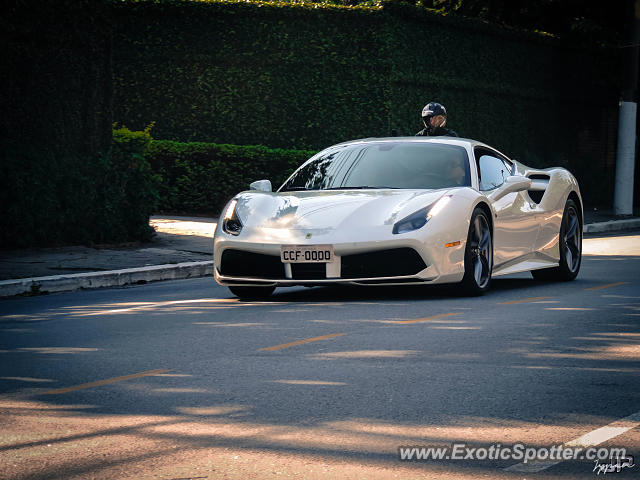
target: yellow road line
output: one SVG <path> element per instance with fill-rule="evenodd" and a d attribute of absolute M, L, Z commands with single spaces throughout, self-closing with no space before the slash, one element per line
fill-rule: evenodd
<path fill-rule="evenodd" d="M 335 334 L 330 334 L 296 341 L 292 342 L 264 348 L 260 349 L 262 351 L 272 351 L 286 348 L 302 344 L 323 340 L 340 336 L 345 335 L 345 333 L 339 333 Z"/>
<path fill-rule="evenodd" d="M 415 323 L 426 322 L 440 318 L 459 315 L 462 313 L 460 312 L 455 312 L 453 313 L 449 313 L 439 314 L 423 318 L 416 319 L 410 320 L 396 321 L 392 323 L 401 324 L 413 324 Z"/>
<path fill-rule="evenodd" d="M 548 299 L 553 297 L 545 296 L 541 296 L 543 297 L 535 297 L 517 300 L 508 301 L 504 302 L 500 302 L 498 303 L 502 305 L 511 304 L 516 304 L 530 302 Z"/>
<path fill-rule="evenodd" d="M 117 377 L 78 385 L 64 388 L 47 391 L 43 394 L 61 394 L 83 389 L 95 387 L 142 377 L 156 375 L 169 372 L 169 370 L 163 369 L 157 369 L 124 376 Z"/>
<path fill-rule="evenodd" d="M 612 283 L 594 287 L 587 288 L 584 290 L 591 291 L 598 290 L 602 289 L 609 288 L 625 284 L 629 283 L 627 282 L 614 282 L 616 283 Z"/>

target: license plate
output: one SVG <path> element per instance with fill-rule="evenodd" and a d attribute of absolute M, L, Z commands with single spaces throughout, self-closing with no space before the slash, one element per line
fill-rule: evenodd
<path fill-rule="evenodd" d="M 331 263 L 335 259 L 333 247 L 332 245 L 294 245 L 284 246 L 280 246 L 281 258 L 282 263 Z"/>

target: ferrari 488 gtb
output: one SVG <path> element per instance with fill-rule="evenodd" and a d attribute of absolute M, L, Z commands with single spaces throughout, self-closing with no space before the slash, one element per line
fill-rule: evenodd
<path fill-rule="evenodd" d="M 456 283 L 468 294 L 480 294 L 488 289 L 492 277 L 530 270 L 536 279 L 571 280 L 577 276 L 581 264 L 583 210 L 578 183 L 571 173 L 562 168 L 532 169 L 477 141 L 447 137 L 395 137 L 358 140 L 335 145 L 320 152 L 300 166 L 278 190 L 273 193 L 268 180 L 253 182 L 251 190 L 237 194 L 224 209 L 214 235 L 215 279 L 241 298 L 258 298 L 270 295 L 275 287 L 332 284 L 377 285 Z"/>

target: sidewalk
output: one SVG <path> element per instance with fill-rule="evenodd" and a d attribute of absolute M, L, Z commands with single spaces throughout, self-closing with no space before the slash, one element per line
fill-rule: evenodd
<path fill-rule="evenodd" d="M 152 216 L 150 222 L 157 232 L 152 242 L 143 244 L 106 245 L 95 248 L 79 246 L 11 251 L 0 251 L 0 297 L 49 292 L 70 291 L 82 288 L 94 288 L 120 286 L 163 280 L 201 277 L 213 275 L 212 239 L 217 219 L 197 217 Z M 585 213 L 584 234 L 600 234 L 627 230 L 640 229 L 640 212 L 634 212 L 636 216 L 629 219 L 617 219 L 611 211 L 588 209 Z"/>
<path fill-rule="evenodd" d="M 9 251 L 0 251 L 0 297 L 27 294 L 76 290 L 82 288 L 94 288 L 120 286 L 162 280 L 200 277 L 213 274 L 212 241 L 217 219 L 194 217 L 155 217 L 150 218 L 150 224 L 157 230 L 152 242 L 121 245 L 106 245 L 95 248 L 77 246 Z"/>

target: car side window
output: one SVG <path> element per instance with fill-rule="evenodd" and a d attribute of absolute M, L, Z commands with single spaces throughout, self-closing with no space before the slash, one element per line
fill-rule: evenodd
<path fill-rule="evenodd" d="M 499 158 L 503 161 L 507 168 L 506 172 L 508 176 L 513 175 L 514 171 L 514 164 L 507 158 L 502 155 L 495 153 L 491 152 L 493 156 L 497 156 Z"/>
<path fill-rule="evenodd" d="M 479 165 L 480 179 L 479 187 L 481 191 L 491 190 L 498 187 L 503 184 L 506 177 L 510 175 L 510 170 L 503 160 L 492 155 L 486 153 L 481 155 L 478 161 Z"/>

